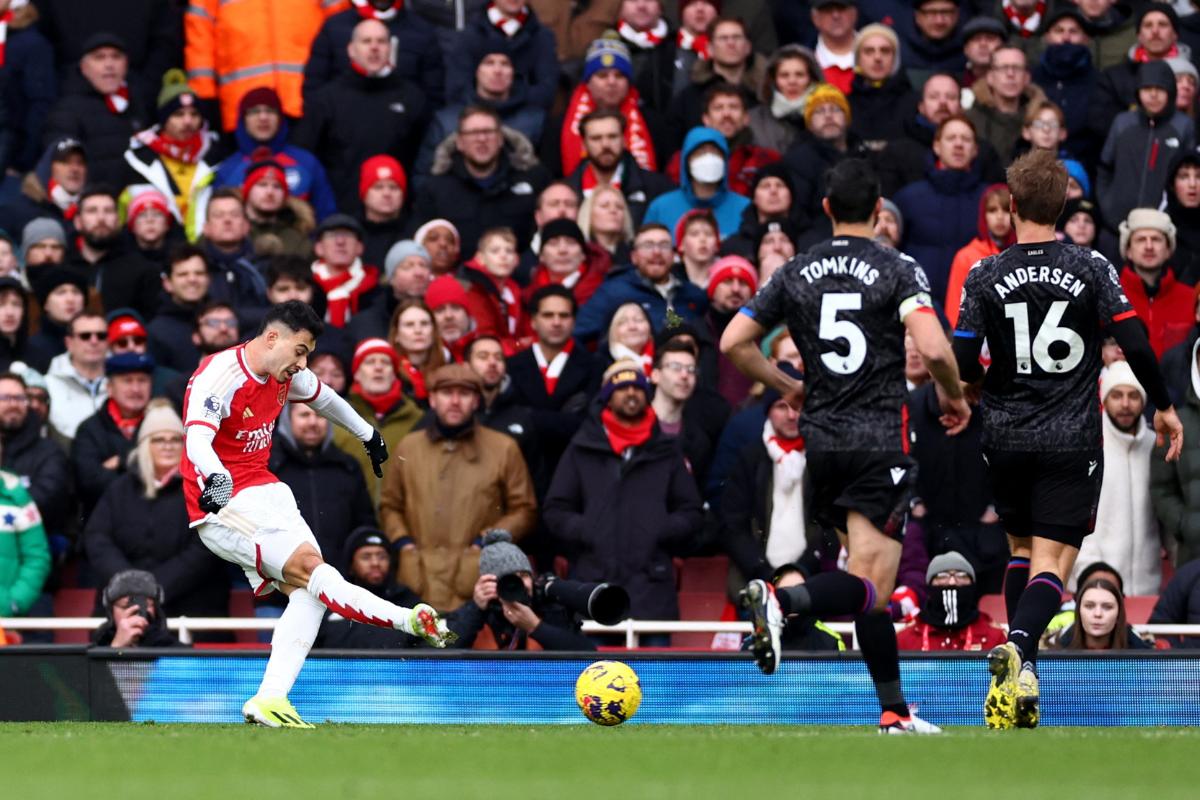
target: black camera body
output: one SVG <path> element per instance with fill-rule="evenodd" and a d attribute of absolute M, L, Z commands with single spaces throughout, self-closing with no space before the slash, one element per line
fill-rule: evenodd
<path fill-rule="evenodd" d="M 496 590 L 502 600 L 534 607 L 535 603 L 552 602 L 562 605 L 583 616 L 605 625 L 613 625 L 627 618 L 629 614 L 630 600 L 627 591 L 619 586 L 607 583 L 590 583 L 558 578 L 549 572 L 540 576 L 534 581 L 534 590 L 532 598 L 519 574 L 512 573 L 499 577 Z"/>

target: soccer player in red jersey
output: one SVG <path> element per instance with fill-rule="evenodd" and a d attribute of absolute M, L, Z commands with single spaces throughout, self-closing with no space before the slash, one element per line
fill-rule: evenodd
<path fill-rule="evenodd" d="M 350 620 L 405 631 L 437 647 L 446 647 L 454 638 L 432 607 L 422 604 L 411 609 L 394 605 L 345 580 L 335 568 L 324 562 L 312 531 L 301 516 L 291 490 L 267 469 L 275 423 L 286 402 L 304 402 L 323 416 L 349 430 L 363 442 L 377 475 L 388 456 L 382 436 L 305 366 L 324 327 L 313 310 L 301 301 L 289 301 L 270 308 L 253 340 L 205 358 L 189 381 L 184 401 L 185 451 L 181 465 L 189 520 L 211 552 L 243 568 L 257 597 L 277 589 L 288 595 L 288 603 L 273 633 L 271 653 L 258 693 L 243 705 L 245 721 L 273 727 L 309 727 L 286 698 L 305 660 L 327 608 Z"/>

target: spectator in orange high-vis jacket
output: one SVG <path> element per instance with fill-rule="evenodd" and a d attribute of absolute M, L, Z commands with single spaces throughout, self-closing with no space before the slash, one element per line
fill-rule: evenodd
<path fill-rule="evenodd" d="M 256 87 L 271 87 L 279 94 L 284 114 L 292 118 L 301 117 L 303 72 L 314 39 L 326 18 L 348 7 L 347 0 L 243 0 L 234 4 L 218 0 L 190 0 L 185 15 L 185 65 L 191 87 L 201 99 L 219 101 L 221 125 L 225 131 L 234 131 L 238 121 L 238 104 L 243 94 Z"/>

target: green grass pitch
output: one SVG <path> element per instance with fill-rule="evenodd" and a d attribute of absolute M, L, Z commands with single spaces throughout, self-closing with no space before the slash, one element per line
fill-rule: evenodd
<path fill-rule="evenodd" d="M 275 731 L 240 725 L 174 725 L 83 723 L 0 723 L 0 761 L 7 765 L 3 776 L 4 797 L 187 800 L 258 798 L 506 798 L 566 800 L 656 798 L 873 798 L 984 798 L 1002 800 L 1119 798 L 1129 800 L 1200 797 L 1200 730 L 1063 728 L 995 733 L 980 729 L 953 729 L 939 737 L 883 737 L 866 728 L 703 726 L 636 726 L 608 729 L 591 726 L 378 726 L 324 725 L 313 731 Z"/>

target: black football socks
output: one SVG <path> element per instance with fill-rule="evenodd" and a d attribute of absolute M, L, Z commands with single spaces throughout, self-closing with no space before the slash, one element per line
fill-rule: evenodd
<path fill-rule="evenodd" d="M 1024 662 L 1035 666 L 1038 652 L 1038 645 L 1040 638 L 1059 609 L 1062 601 L 1063 586 L 1059 578 L 1051 572 L 1042 572 L 1032 578 L 1022 594 L 1014 616 L 1010 621 L 1008 640 L 1017 646 Z"/>
<path fill-rule="evenodd" d="M 809 615 L 822 619 L 829 617 L 857 615 L 871 608 L 875 602 L 875 591 L 873 585 L 867 580 L 845 572 L 826 572 L 815 575 L 804 584 L 775 590 L 783 614 Z"/>
<path fill-rule="evenodd" d="M 870 610 L 855 617 L 855 624 L 859 647 L 875 687 L 882 711 L 896 713 L 902 717 L 909 717 L 909 711 L 901 690 L 897 640 L 890 613 L 885 610 Z"/>
<path fill-rule="evenodd" d="M 1010 560 L 1004 576 L 1003 592 L 1005 601 L 1007 620 L 1010 626 L 1016 615 L 1017 607 L 1021 596 L 1029 580 L 1029 568 L 1030 562 L 1028 558 L 1013 556 Z"/>

